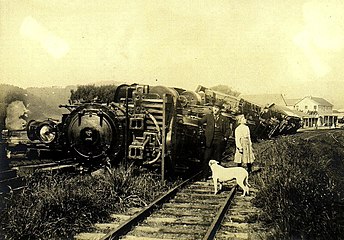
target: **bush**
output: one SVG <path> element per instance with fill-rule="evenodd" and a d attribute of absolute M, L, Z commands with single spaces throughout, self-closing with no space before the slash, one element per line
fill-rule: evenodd
<path fill-rule="evenodd" d="M 136 207 L 143 206 L 147 203 L 158 197 L 161 192 L 167 190 L 167 186 L 149 173 L 136 174 L 136 168 L 132 166 L 120 166 L 112 176 L 109 174 L 101 174 L 96 177 L 88 176 L 57 176 L 45 175 L 28 177 L 28 188 L 22 193 L 8 200 L 6 210 L 1 213 L 1 234 L 6 239 L 63 239 L 70 238 L 78 232 L 85 231 L 89 229 L 93 223 L 100 222 L 109 221 L 112 213 L 125 211 L 129 207 Z"/>
<path fill-rule="evenodd" d="M 257 159 L 264 168 L 258 179 L 258 183 L 261 188 L 257 195 L 255 203 L 265 211 L 264 220 L 277 230 L 276 235 L 276 239 L 338 239 L 344 234 L 343 215 L 344 183 L 343 179 L 344 163 L 343 165 L 344 153 L 344 134 L 341 130 L 331 132 L 313 133 L 313 136 L 308 133 L 286 137 L 282 137 L 273 141 L 268 141 L 261 143 L 255 148 L 257 151 Z"/>
<path fill-rule="evenodd" d="M 114 97 L 117 87 L 116 85 L 104 85 L 100 86 L 90 85 L 82 85 L 78 86 L 76 91 L 72 90 L 71 91 L 71 95 L 70 99 L 73 101 L 91 101 L 95 99 L 97 99 L 102 102 L 110 102 L 114 101 Z"/>

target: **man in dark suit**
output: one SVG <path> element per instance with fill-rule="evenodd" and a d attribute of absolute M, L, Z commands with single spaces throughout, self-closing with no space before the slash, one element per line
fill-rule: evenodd
<path fill-rule="evenodd" d="M 203 174 L 203 178 L 207 178 L 210 172 L 208 164 L 209 160 L 213 159 L 221 162 L 223 152 L 224 152 L 227 141 L 232 132 L 230 126 L 229 121 L 226 117 L 221 114 L 221 110 L 223 107 L 223 102 L 216 102 L 212 108 L 212 113 L 206 114 L 203 118 L 198 121 L 200 125 L 206 124 L 205 131 L 206 146 L 205 150 L 204 157 L 202 164 Z"/>

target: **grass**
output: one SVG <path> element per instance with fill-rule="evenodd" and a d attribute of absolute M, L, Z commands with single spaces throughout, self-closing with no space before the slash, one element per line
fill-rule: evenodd
<path fill-rule="evenodd" d="M 0 235 L 5 239 L 63 239 L 72 238 L 76 233 L 90 229 L 93 223 L 109 221 L 111 213 L 118 213 L 126 211 L 129 207 L 141 207 L 155 199 L 163 192 L 167 191 L 169 186 L 150 173 L 142 173 L 138 174 L 138 169 L 132 165 L 128 166 L 121 166 L 116 170 L 112 176 L 109 174 L 100 174 L 94 177 L 90 175 L 76 176 L 46 175 L 36 175 L 27 177 L 28 187 L 23 193 L 13 196 L 7 200 L 7 209 L 1 213 L 1 231 Z"/>
<path fill-rule="evenodd" d="M 254 145 L 256 156 L 256 165 L 261 165 L 264 170 L 254 175 L 252 179 L 260 189 L 254 203 L 265 212 L 258 216 L 258 220 L 264 221 L 267 227 L 274 229 L 272 239 L 343 239 L 344 232 L 344 131 L 332 130 L 298 134 L 261 142 Z M 161 181 L 152 173 L 141 173 L 138 168 L 131 165 L 127 166 L 121 165 L 112 176 L 108 174 L 102 174 L 93 177 L 89 175 L 75 176 L 34 175 L 27 178 L 29 187 L 22 193 L 6 200 L 7 207 L 5 211 L 1 212 L 0 235 L 5 239 L 65 239 L 72 238 L 76 233 L 90 229 L 93 223 L 109 221 L 111 213 L 119 213 L 124 212 L 131 207 L 141 207 L 155 199 L 163 192 L 167 191 L 170 186 Z"/>
<path fill-rule="evenodd" d="M 260 188 L 256 198 L 255 204 L 263 209 L 264 213 L 261 217 L 267 225 L 275 229 L 274 239 L 341 239 L 344 234 L 344 162 L 344 131 L 327 131 L 320 132 L 298 134 L 294 136 L 282 137 L 275 140 L 266 141 L 256 144 L 255 148 L 258 164 L 262 165 L 264 169 L 255 180 Z"/>

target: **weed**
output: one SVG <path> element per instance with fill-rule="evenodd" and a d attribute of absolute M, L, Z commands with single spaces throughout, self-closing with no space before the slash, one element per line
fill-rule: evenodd
<path fill-rule="evenodd" d="M 335 131 L 330 134 L 326 131 L 315 136 L 308 133 L 285 137 L 259 143 L 255 148 L 256 152 L 257 160 L 264 169 L 255 180 L 260 187 L 260 191 L 257 194 L 255 204 L 263 209 L 265 213 L 262 219 L 269 225 L 276 229 L 275 239 L 340 239 L 344 232 L 343 218 L 344 190 L 344 184 L 343 177 L 344 165 L 343 161 L 344 157 L 344 131 Z"/>
<path fill-rule="evenodd" d="M 132 165 L 126 166 L 122 165 L 115 169 L 113 176 L 105 172 L 94 177 L 90 175 L 76 176 L 50 175 L 39 175 L 27 176 L 28 187 L 24 192 L 7 199 L 7 208 L 1 214 L 1 235 L 6 239 L 61 239 L 72 238 L 76 233 L 90 229 L 93 223 L 99 222 L 110 221 L 110 213 L 123 212 L 130 207 L 138 207 L 143 206 L 157 197 L 162 192 L 167 190 L 168 186 L 153 175 L 154 174 L 146 173 L 137 174 L 137 168 Z"/>

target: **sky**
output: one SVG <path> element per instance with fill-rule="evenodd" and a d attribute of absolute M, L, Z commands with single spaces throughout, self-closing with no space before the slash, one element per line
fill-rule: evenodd
<path fill-rule="evenodd" d="M 312 94 L 312 86 L 317 88 L 318 95 L 323 91 L 331 91 L 333 82 L 343 81 L 344 73 L 341 61 L 344 57 L 344 3 L 340 1 L 264 0 L 166 0 L 162 1 L 148 0 L 135 1 L 121 0 L 108 1 L 56 0 L 0 0 L 0 83 L 9 83 L 20 87 L 81 85 L 101 81 L 114 81 L 178 87 L 193 90 L 199 85 L 209 87 L 221 84 L 227 85 L 244 94 L 281 93 L 291 97 L 302 94 Z"/>

